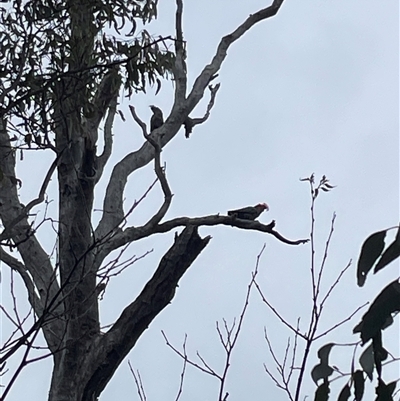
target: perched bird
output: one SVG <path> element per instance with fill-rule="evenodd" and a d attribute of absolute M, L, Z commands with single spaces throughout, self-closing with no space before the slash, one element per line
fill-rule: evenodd
<path fill-rule="evenodd" d="M 164 122 L 163 115 L 162 111 L 157 107 L 153 105 L 150 106 L 150 107 L 153 113 L 153 114 L 150 121 L 150 132 L 151 132 L 158 128 L 162 126 Z"/>
<path fill-rule="evenodd" d="M 265 210 L 269 211 L 269 206 L 265 203 L 261 203 L 254 206 L 252 206 L 239 209 L 235 210 L 228 211 L 228 216 L 236 217 L 236 218 L 248 220 L 254 220 Z"/>

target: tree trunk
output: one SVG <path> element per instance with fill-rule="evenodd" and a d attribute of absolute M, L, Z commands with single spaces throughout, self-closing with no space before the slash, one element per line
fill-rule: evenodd
<path fill-rule="evenodd" d="M 122 361 L 136 343 L 139 338 L 148 327 L 153 320 L 173 299 L 179 280 L 209 242 L 212 237 L 200 238 L 196 226 L 188 226 L 175 239 L 174 243 L 161 260 L 153 276 L 145 286 L 137 298 L 126 308 L 110 330 L 106 334 L 98 333 L 91 336 L 87 334 L 86 339 L 72 338 L 65 342 L 65 349 L 54 355 L 54 366 L 49 401 L 91 401 L 96 399 L 105 387 Z M 67 330 L 67 338 L 71 332 Z"/>

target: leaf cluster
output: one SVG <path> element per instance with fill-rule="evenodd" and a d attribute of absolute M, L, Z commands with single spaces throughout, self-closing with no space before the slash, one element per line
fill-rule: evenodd
<path fill-rule="evenodd" d="M 8 126 L 21 136 L 29 135 L 36 141 L 42 133 L 47 140 L 47 132 L 54 128 L 52 117 L 55 101 L 60 98 L 60 82 L 65 91 L 74 93 L 74 102 L 80 111 L 90 108 L 90 103 L 94 98 L 96 89 L 104 76 L 111 69 L 118 69 L 123 78 L 123 85 L 129 96 L 138 91 L 145 91 L 147 85 L 157 84 L 158 91 L 161 85 L 160 78 L 169 76 L 174 60 L 174 53 L 169 50 L 167 41 L 172 38 L 154 38 L 145 30 L 138 31 L 138 23 L 141 27 L 157 17 L 156 0 L 84 0 L 76 1 L 38 0 L 25 2 L 15 0 L 7 7 L 0 7 L 0 53 L 3 57 L 0 66 L 0 118 L 14 118 L 13 124 Z M 39 140 L 38 146 L 44 141 Z"/>
<path fill-rule="evenodd" d="M 374 267 L 374 273 L 376 273 L 387 266 L 390 263 L 400 256 L 400 227 L 397 232 L 395 240 L 385 249 L 385 239 L 386 235 L 389 230 L 384 230 L 374 233 L 367 238 L 362 246 L 357 268 L 357 279 L 359 287 L 365 284 L 366 277 L 370 270 Z"/>
<path fill-rule="evenodd" d="M 329 183 L 329 180 L 324 174 L 317 185 L 315 185 L 315 177 L 314 173 L 309 177 L 308 177 L 300 179 L 300 181 L 307 181 L 310 183 L 312 199 L 315 200 L 321 191 L 325 192 L 329 192 L 331 190 L 336 187 Z"/>
<path fill-rule="evenodd" d="M 377 375 L 377 384 L 375 389 L 376 401 L 392 401 L 398 380 L 385 384 L 382 375 L 382 369 L 384 361 L 388 363 L 399 361 L 392 357 L 391 361 L 388 360 L 390 355 L 383 345 L 383 330 L 392 325 L 394 321 L 393 317 L 400 312 L 400 281 L 396 279 L 385 287 L 378 295 L 360 321 L 353 329 L 353 333 L 360 333 L 361 346 L 369 342 L 368 347 L 364 350 L 359 358 L 359 362 L 361 369 L 355 370 L 354 363 L 354 355 L 351 370 L 350 379 L 342 389 L 337 400 L 344 401 L 350 399 L 352 387 L 354 394 L 354 400 L 361 401 L 363 397 L 366 377 L 372 382 L 374 370 Z M 357 266 L 357 282 L 360 287 L 364 285 L 368 274 L 372 270 L 376 273 L 386 267 L 400 256 L 400 227 L 397 227 L 397 233 L 393 242 L 386 246 L 385 241 L 386 234 L 390 229 L 375 232 L 366 239 L 362 246 Z M 329 343 L 320 348 L 318 355 L 321 362 L 312 369 L 312 378 L 316 384 L 322 379 L 322 383 L 317 389 L 315 395 L 315 401 L 329 400 L 330 384 L 328 378 L 338 369 L 329 365 L 329 353 L 335 344 Z"/>

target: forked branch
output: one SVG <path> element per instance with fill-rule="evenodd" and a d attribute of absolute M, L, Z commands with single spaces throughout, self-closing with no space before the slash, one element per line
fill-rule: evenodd
<path fill-rule="evenodd" d="M 168 211 L 173 196 L 166 178 L 165 172 L 165 168 L 161 168 L 161 163 L 160 156 L 162 149 L 157 139 L 148 134 L 146 130 L 146 125 L 137 115 L 134 107 L 130 104 L 130 111 L 134 119 L 142 129 L 143 134 L 146 140 L 153 146 L 155 154 L 154 156 L 155 170 L 157 177 L 160 182 L 162 190 L 164 194 L 164 201 L 162 205 L 158 211 L 146 224 L 146 226 L 153 226 L 159 223 Z"/>
<path fill-rule="evenodd" d="M 189 116 L 185 119 L 184 123 L 185 131 L 185 138 L 189 138 L 195 125 L 201 124 L 208 120 L 212 107 L 214 106 L 216 94 L 220 87 L 220 83 L 219 83 L 214 86 L 210 85 L 209 85 L 208 89 L 209 88 L 211 95 L 210 100 L 208 104 L 206 112 L 202 118 L 190 118 Z"/>

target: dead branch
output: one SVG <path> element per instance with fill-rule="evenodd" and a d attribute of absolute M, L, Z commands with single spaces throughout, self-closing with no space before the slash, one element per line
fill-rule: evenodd
<path fill-rule="evenodd" d="M 266 225 L 259 222 L 234 218 L 230 216 L 210 215 L 211 216 L 195 217 L 196 218 L 182 217 L 176 218 L 154 226 L 148 223 L 141 227 L 130 227 L 117 233 L 105 243 L 97 256 L 96 264 L 99 264 L 109 253 L 131 241 L 135 241 L 157 233 L 162 233 L 167 232 L 182 226 L 187 227 L 192 225 L 197 226 L 211 226 L 224 225 L 242 229 L 258 231 L 272 235 L 280 241 L 289 245 L 296 245 L 308 243 L 309 239 L 291 240 L 287 239 L 274 229 L 275 225 L 275 220 Z"/>
<path fill-rule="evenodd" d="M 208 87 L 210 91 L 211 95 L 210 100 L 208 104 L 206 112 L 202 118 L 192 118 L 188 116 L 185 120 L 184 122 L 185 132 L 185 138 L 189 138 L 195 125 L 204 123 L 209 118 L 212 107 L 213 108 L 215 101 L 216 94 L 220 87 L 220 83 L 219 83 L 214 86 L 210 85 Z"/>
<path fill-rule="evenodd" d="M 199 236 L 197 227 L 188 225 L 176 239 L 171 247 L 162 258 L 153 276 L 147 283 L 137 298 L 125 308 L 118 319 L 107 333 L 97 338 L 93 351 L 89 359 L 85 360 L 87 366 L 97 366 L 95 371 L 90 370 L 91 377 L 87 379 L 86 394 L 91 397 L 97 397 L 106 385 L 123 359 L 128 353 L 151 322 L 173 299 L 178 282 L 185 272 L 208 244 L 211 238 L 207 237 L 203 238 Z M 84 365 L 81 372 L 86 372 Z"/>

